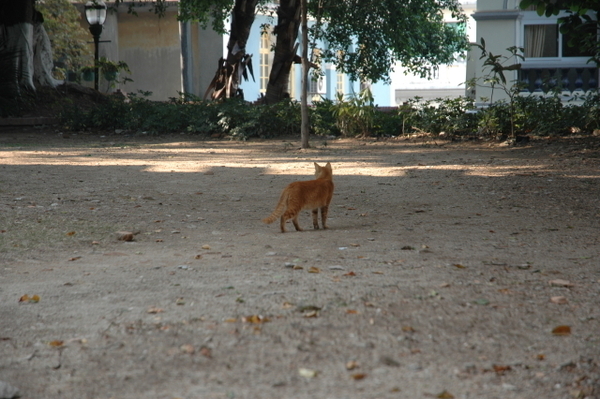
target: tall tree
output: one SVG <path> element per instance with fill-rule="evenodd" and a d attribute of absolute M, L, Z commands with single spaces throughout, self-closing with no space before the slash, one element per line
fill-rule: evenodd
<path fill-rule="evenodd" d="M 540 16 L 544 15 L 547 17 L 559 15 L 562 10 L 567 14 L 563 17 L 558 18 L 558 22 L 562 34 L 568 34 L 571 38 L 568 43 L 569 46 L 577 46 L 585 53 L 590 55 L 590 60 L 600 66 L 600 42 L 598 39 L 598 33 L 600 30 L 600 1 L 596 0 L 523 0 L 519 3 L 521 9 L 535 8 Z"/>
<path fill-rule="evenodd" d="M 457 23 L 466 24 L 466 18 L 458 0 L 409 0 L 400 2 L 395 0 L 352 0 L 348 1 L 330 0 L 311 1 L 313 15 L 321 15 L 324 20 L 323 30 L 315 32 L 316 37 L 326 42 L 328 46 L 323 53 L 324 59 L 334 63 L 339 70 L 349 74 L 352 80 L 389 81 L 389 73 L 398 61 L 409 72 L 424 77 L 429 76 L 432 67 L 453 62 L 458 54 L 466 51 L 468 44 L 464 31 L 445 23 L 443 10 L 448 10 Z"/>
<path fill-rule="evenodd" d="M 266 103 L 274 103 L 280 101 L 284 98 L 289 96 L 288 90 L 289 84 L 289 77 L 292 65 L 299 62 L 299 58 L 297 54 L 298 45 L 297 41 L 301 19 L 301 0 L 280 0 L 277 10 L 277 24 L 272 32 L 277 36 L 271 70 L 269 76 L 266 92 Z"/>
<path fill-rule="evenodd" d="M 314 24 L 310 28 L 310 43 L 327 43 L 320 53 L 323 60 L 331 62 L 341 71 L 349 74 L 353 81 L 389 81 L 389 74 L 397 61 L 410 72 L 426 78 L 434 66 L 452 63 L 458 54 L 463 53 L 468 47 L 465 31 L 444 22 L 444 10 L 448 10 L 458 25 L 465 25 L 466 19 L 458 0 L 411 0 L 400 2 L 393 0 L 310 0 L 307 5 Z M 290 68 L 293 62 L 300 62 L 295 44 L 298 35 L 300 0 L 281 0 L 278 10 L 278 24 L 275 31 L 277 35 L 273 66 L 269 79 L 266 98 L 269 103 L 278 101 L 287 96 Z"/>
<path fill-rule="evenodd" d="M 247 75 L 247 69 L 252 73 L 251 55 L 247 54 L 246 50 L 246 46 L 250 31 L 255 18 L 257 5 L 260 0 L 235 0 L 231 16 L 231 27 L 229 31 L 229 38 L 227 46 L 227 56 L 219 60 L 217 71 L 214 78 L 206 92 L 205 98 L 209 97 L 213 99 L 228 98 L 235 96 L 242 95 L 239 87 L 242 77 Z M 222 0 L 216 0 L 222 7 L 220 13 L 227 8 L 227 3 Z M 217 27 L 223 22 L 216 22 L 213 18 L 213 27 Z M 186 14 L 180 14 L 180 19 L 186 19 Z M 185 8 L 185 2 L 182 2 Z M 187 3 L 189 4 L 196 0 Z"/>
<path fill-rule="evenodd" d="M 21 88 L 34 91 L 33 76 L 34 72 L 33 59 L 33 26 L 35 14 L 34 0 L 15 1 L 7 0 L 0 0 L 0 57 L 3 61 L 3 69 L 11 73 L 4 72 L 0 78 L 3 89 L 3 96 L 18 96 Z"/>

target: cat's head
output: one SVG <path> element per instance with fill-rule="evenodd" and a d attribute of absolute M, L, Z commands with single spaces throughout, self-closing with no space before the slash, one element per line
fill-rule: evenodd
<path fill-rule="evenodd" d="M 332 168 L 330 162 L 326 162 L 328 163 L 324 166 L 322 166 L 318 165 L 315 161 L 314 165 L 315 167 L 315 176 L 318 178 L 322 177 L 331 176 L 332 174 Z"/>

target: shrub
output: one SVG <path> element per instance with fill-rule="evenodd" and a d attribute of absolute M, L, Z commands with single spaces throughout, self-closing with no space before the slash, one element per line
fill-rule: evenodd
<path fill-rule="evenodd" d="M 342 97 L 336 102 L 326 99 L 313 103 L 310 109 L 312 134 L 326 136 L 397 136 L 419 131 L 437 134 L 444 132 L 449 136 L 470 136 L 493 137 L 511 134 L 534 134 L 538 135 L 567 134 L 575 128 L 585 133 L 600 128 L 600 94 L 594 93 L 584 98 L 578 104 L 561 102 L 560 97 L 516 96 L 510 105 L 500 100 L 474 113 L 473 101 L 464 97 L 426 101 L 416 98 L 409 101 L 392 111 L 378 111 L 367 95 L 346 99 Z M 86 108 L 79 104 L 65 102 L 60 116 L 64 126 L 73 130 L 98 129 L 102 130 L 119 129 L 157 133 L 166 132 L 185 132 L 195 134 L 211 134 L 216 133 L 240 140 L 256 137 L 267 138 L 300 134 L 300 107 L 297 102 L 288 100 L 272 105 L 255 105 L 236 99 L 214 102 L 203 101 L 195 96 L 184 94 L 165 102 L 149 101 L 147 91 L 129 95 L 127 99 L 117 96 L 106 96 L 105 100 Z"/>

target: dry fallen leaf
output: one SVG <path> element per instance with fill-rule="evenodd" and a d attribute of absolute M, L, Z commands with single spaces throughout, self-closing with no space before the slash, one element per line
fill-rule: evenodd
<path fill-rule="evenodd" d="M 117 239 L 123 241 L 133 241 L 134 239 L 134 235 L 132 232 L 126 231 L 119 231 L 117 232 L 116 233 Z"/>
<path fill-rule="evenodd" d="M 283 303 L 282 306 L 283 309 L 288 309 L 293 307 L 294 305 L 286 301 L 286 302 Z"/>
<path fill-rule="evenodd" d="M 319 268 L 311 266 L 308 270 L 309 273 L 319 273 L 322 271 Z"/>
<path fill-rule="evenodd" d="M 571 334 L 571 330 L 570 326 L 564 325 L 560 325 L 562 326 L 558 326 L 553 329 L 552 332 L 554 335 L 563 336 L 569 335 Z"/>
<path fill-rule="evenodd" d="M 461 264 L 453 264 L 453 266 L 460 269 L 464 269 L 466 267 Z M 446 392 L 445 390 L 444 392 Z"/>
<path fill-rule="evenodd" d="M 439 399 L 453 399 L 455 398 L 454 395 L 450 394 L 448 391 L 444 390 L 444 391 L 437 395 L 436 397 Z"/>
<path fill-rule="evenodd" d="M 349 314 L 360 314 L 360 312 L 356 310 L 352 309 L 350 309 L 346 310 L 346 313 Z"/>
<path fill-rule="evenodd" d="M 62 347 L 64 345 L 64 341 L 60 340 L 55 340 L 48 343 L 48 345 L 52 347 Z"/>
<path fill-rule="evenodd" d="M 185 344 L 180 347 L 181 352 L 188 354 L 193 354 L 195 351 L 195 349 L 193 345 L 187 344 Z"/>
<path fill-rule="evenodd" d="M 549 285 L 553 286 L 568 287 L 572 287 L 575 285 L 569 281 L 561 279 L 554 279 L 556 280 L 551 280 L 549 281 Z"/>
<path fill-rule="evenodd" d="M 566 304 L 567 302 L 567 301 L 566 297 L 562 296 L 554 296 L 549 300 L 553 303 L 558 304 Z"/>
<path fill-rule="evenodd" d="M 203 244 L 202 249 L 206 250 L 210 250 L 212 248 L 208 245 L 204 245 Z"/>
<path fill-rule="evenodd" d="M 200 350 L 200 354 L 210 359 L 212 358 L 212 351 L 210 348 L 203 346 Z"/>
<path fill-rule="evenodd" d="M 499 375 L 504 375 L 505 372 L 511 370 L 511 367 L 507 365 L 494 365 L 492 366 L 495 372 Z"/>
<path fill-rule="evenodd" d="M 242 317 L 242 322 L 249 323 L 263 323 L 268 322 L 271 320 L 270 319 L 261 315 L 252 315 L 250 316 Z"/>
<path fill-rule="evenodd" d="M 361 380 L 367 377 L 367 374 L 363 373 L 357 373 L 350 376 L 355 380 Z"/>
<path fill-rule="evenodd" d="M 344 274 L 342 275 L 344 276 L 356 276 L 356 273 L 352 271 L 349 272 Z"/>
<path fill-rule="evenodd" d="M 307 318 L 313 318 L 318 317 L 318 312 L 317 310 L 313 310 L 304 314 L 304 317 Z"/>
<path fill-rule="evenodd" d="M 76 232 L 74 231 L 72 231 L 65 234 L 68 236 L 72 236 L 76 234 Z"/>
<path fill-rule="evenodd" d="M 202 259 L 202 255 L 199 254 L 195 256 L 195 259 Z"/>
<path fill-rule="evenodd" d="M 151 314 L 155 314 L 164 312 L 165 311 L 161 308 L 156 307 L 152 307 L 147 310 L 147 313 Z"/>
<path fill-rule="evenodd" d="M 19 302 L 38 303 L 40 299 L 41 298 L 37 295 L 30 296 L 26 294 L 21 297 L 20 296 Z"/>
<path fill-rule="evenodd" d="M 75 256 L 77 257 L 73 257 L 68 260 L 70 261 L 75 261 L 81 259 L 81 256 Z"/>

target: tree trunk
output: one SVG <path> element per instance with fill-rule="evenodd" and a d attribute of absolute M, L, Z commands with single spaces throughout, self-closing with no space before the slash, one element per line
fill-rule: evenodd
<path fill-rule="evenodd" d="M 300 0 L 302 3 L 302 58 L 301 109 L 301 148 L 310 148 L 309 139 L 310 125 L 308 105 L 307 101 L 308 89 L 308 71 L 309 67 L 308 54 L 308 40 L 307 7 L 307 0 Z"/>
<path fill-rule="evenodd" d="M 0 0 L 0 60 L 2 64 L 3 76 L 0 76 L 2 91 L 5 97 L 18 97 L 21 89 L 35 90 L 34 81 L 43 86 L 55 87 L 62 82 L 53 78 L 52 74 L 53 64 L 51 44 L 43 26 L 43 16 L 34 7 L 34 0 L 18 1 Z"/>
<path fill-rule="evenodd" d="M 251 68 L 251 55 L 246 55 L 246 45 L 255 16 L 255 11 L 258 0 L 236 0 L 232 14 L 230 37 L 227 46 L 228 51 L 226 59 L 221 58 L 214 78 L 205 94 L 205 98 L 219 99 L 237 96 L 244 96 L 239 87 L 242 78 L 246 73 L 246 67 Z"/>
<path fill-rule="evenodd" d="M 298 36 L 300 22 L 301 0 L 281 0 L 277 11 L 278 19 L 278 23 L 274 30 L 277 37 L 276 41 L 274 57 L 271 71 L 269 77 L 265 98 L 267 103 L 272 104 L 289 97 L 288 89 L 289 85 L 290 72 L 292 64 L 299 61 L 299 59 L 296 53 L 297 49 L 296 41 Z"/>
<path fill-rule="evenodd" d="M 2 80 L 2 86 L 7 88 L 9 97 L 18 96 L 21 87 L 30 90 L 35 90 L 33 82 L 33 32 L 34 0 L 18 1 L 4 0 L 0 0 L 0 57 L 6 65 L 11 73 L 0 77 Z"/>

